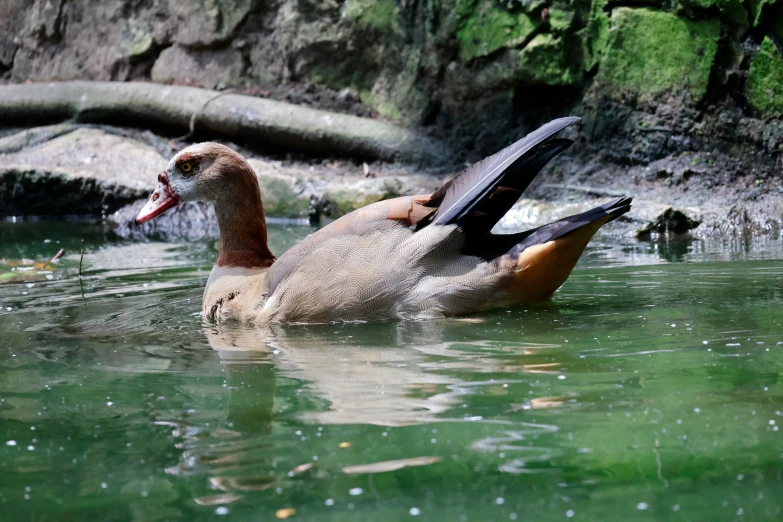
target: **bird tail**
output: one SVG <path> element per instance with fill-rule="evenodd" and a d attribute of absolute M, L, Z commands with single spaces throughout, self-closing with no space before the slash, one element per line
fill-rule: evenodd
<path fill-rule="evenodd" d="M 505 256 L 506 261 L 515 264 L 510 284 L 510 289 L 520 302 L 536 302 L 545 300 L 553 294 L 567 279 L 593 235 L 602 226 L 628 212 L 631 207 L 632 198 L 624 197 L 579 214 L 573 215 L 532 230 L 523 240 L 512 247 Z"/>

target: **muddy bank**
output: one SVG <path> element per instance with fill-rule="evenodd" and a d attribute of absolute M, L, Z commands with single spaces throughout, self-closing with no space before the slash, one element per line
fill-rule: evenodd
<path fill-rule="evenodd" d="M 457 0 L 314 2 L 310 0 L 138 2 L 130 0 L 8 0 L 0 8 L 0 81 L 23 93 L 29 86 L 19 84 L 69 80 L 115 82 L 120 92 L 131 83 L 203 87 L 225 93 L 212 109 L 239 95 L 371 118 L 448 145 L 452 153 L 431 163 L 433 171 L 410 166 L 370 164 L 374 177 L 365 178 L 359 157 L 368 155 L 362 147 L 346 151 L 338 166 L 331 166 L 336 147 L 309 148 L 310 156 L 287 162 L 292 143 L 277 142 L 277 150 L 246 151 L 269 167 L 268 199 L 289 202 L 278 207 L 276 215 L 309 219 L 335 217 L 363 202 L 433 186 L 463 163 L 497 151 L 555 116 L 581 115 L 582 123 L 567 130 L 576 145 L 544 171 L 527 197 L 543 202 L 539 212 L 517 207 L 521 215 L 549 215 L 548 205 L 591 204 L 621 192 L 637 196 L 635 230 L 700 234 L 778 234 L 783 166 L 783 1 L 692 0 L 629 2 L 543 0 L 539 1 Z M 4 213 L 61 212 L 76 205 L 78 197 L 67 204 L 36 189 L 86 194 L 81 208 L 109 215 L 141 194 L 138 187 L 78 174 L 76 165 L 36 165 L 26 154 L 64 131 L 62 127 L 11 138 L 0 150 L 12 156 L 3 171 Z M 115 118 L 96 129 L 150 147 L 166 158 L 171 154 L 170 138 L 185 133 L 146 124 L 141 132 L 105 127 L 132 123 Z M 391 145 L 369 158 L 410 162 L 411 157 Z M 86 122 L 78 95 L 53 124 L 76 114 Z M 247 145 L 242 139 L 213 126 L 214 137 Z M 181 129 L 194 107 L 176 113 Z M 23 127 L 28 124 L 7 116 L 3 125 Z M 285 187 L 282 197 L 275 196 L 276 187 Z"/>
<path fill-rule="evenodd" d="M 624 194 L 635 196 L 634 208 L 625 218 L 613 223 L 607 233 L 628 237 L 648 237 L 663 234 L 686 234 L 695 237 L 733 237 L 748 233 L 778 237 L 783 221 L 783 185 L 779 179 L 744 173 L 738 161 L 718 151 L 703 156 L 676 155 L 647 165 L 621 166 L 596 158 L 587 162 L 579 151 L 558 158 L 545 168 L 522 199 L 499 225 L 497 231 L 521 230 L 579 212 Z M 181 238 L 217 237 L 217 230 L 212 209 L 205 204 L 188 204 L 140 227 L 132 221 L 154 186 L 157 172 L 163 169 L 176 147 L 187 143 L 174 143 L 151 132 L 94 125 L 66 124 L 12 131 L 0 139 L 0 207 L 3 215 L 103 215 L 121 236 L 141 238 L 152 237 Z M 367 163 L 337 158 L 284 159 L 267 156 L 231 142 L 224 142 L 245 154 L 257 174 L 268 216 L 303 223 L 322 223 L 373 202 L 400 195 L 429 193 L 454 174 L 453 170 L 417 168 L 404 164 Z M 579 128 L 569 131 L 579 137 Z"/>

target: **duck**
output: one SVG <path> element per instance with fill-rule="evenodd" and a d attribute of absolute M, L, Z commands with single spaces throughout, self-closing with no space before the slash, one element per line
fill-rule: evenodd
<path fill-rule="evenodd" d="M 631 210 L 632 197 L 622 197 L 596 207 L 529 230 L 508 234 L 492 233 L 492 229 L 513 206 L 544 165 L 574 142 L 556 135 L 580 118 L 568 117 L 553 120 L 504 149 L 468 167 L 431 194 L 408 195 L 369 204 L 327 224 L 277 257 L 269 249 L 262 197 L 257 178 L 250 164 L 234 149 L 214 142 L 192 144 L 176 154 L 158 176 L 157 186 L 135 220 L 142 224 L 187 201 L 204 201 L 213 204 L 220 233 L 218 253 L 203 294 L 202 315 L 207 322 L 236 322 L 256 325 L 428 319 L 457 316 L 548 300 L 564 284 L 597 229 Z"/>

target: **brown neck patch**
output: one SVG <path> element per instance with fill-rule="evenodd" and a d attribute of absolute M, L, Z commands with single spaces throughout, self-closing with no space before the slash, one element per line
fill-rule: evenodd
<path fill-rule="evenodd" d="M 214 204 L 220 231 L 220 244 L 216 265 L 224 267 L 260 268 L 269 267 L 276 258 L 269 249 L 267 241 L 267 229 L 260 191 L 256 176 L 249 164 L 238 154 L 232 151 L 233 154 L 221 154 L 212 165 L 213 175 L 219 179 L 220 189 L 217 193 Z"/>

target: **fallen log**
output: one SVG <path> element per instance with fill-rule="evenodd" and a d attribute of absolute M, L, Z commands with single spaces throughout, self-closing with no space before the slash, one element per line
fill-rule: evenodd
<path fill-rule="evenodd" d="M 188 130 L 207 131 L 230 137 L 257 141 L 259 145 L 318 154 L 348 156 L 374 160 L 410 162 L 425 165 L 435 165 L 449 162 L 447 152 L 442 144 L 411 131 L 381 121 L 309 108 L 261 98 L 190 87 L 137 82 L 56 82 L 52 83 L 0 85 L 0 124 L 10 126 L 34 120 L 91 122 L 118 125 L 129 123 L 153 127 L 161 125 Z"/>
<path fill-rule="evenodd" d="M 69 123 L 62 123 L 55 125 L 47 126 L 28 129 L 0 138 L 0 154 L 8 154 L 16 152 L 25 148 L 37 145 L 71 132 L 79 128 L 79 124 Z"/>

